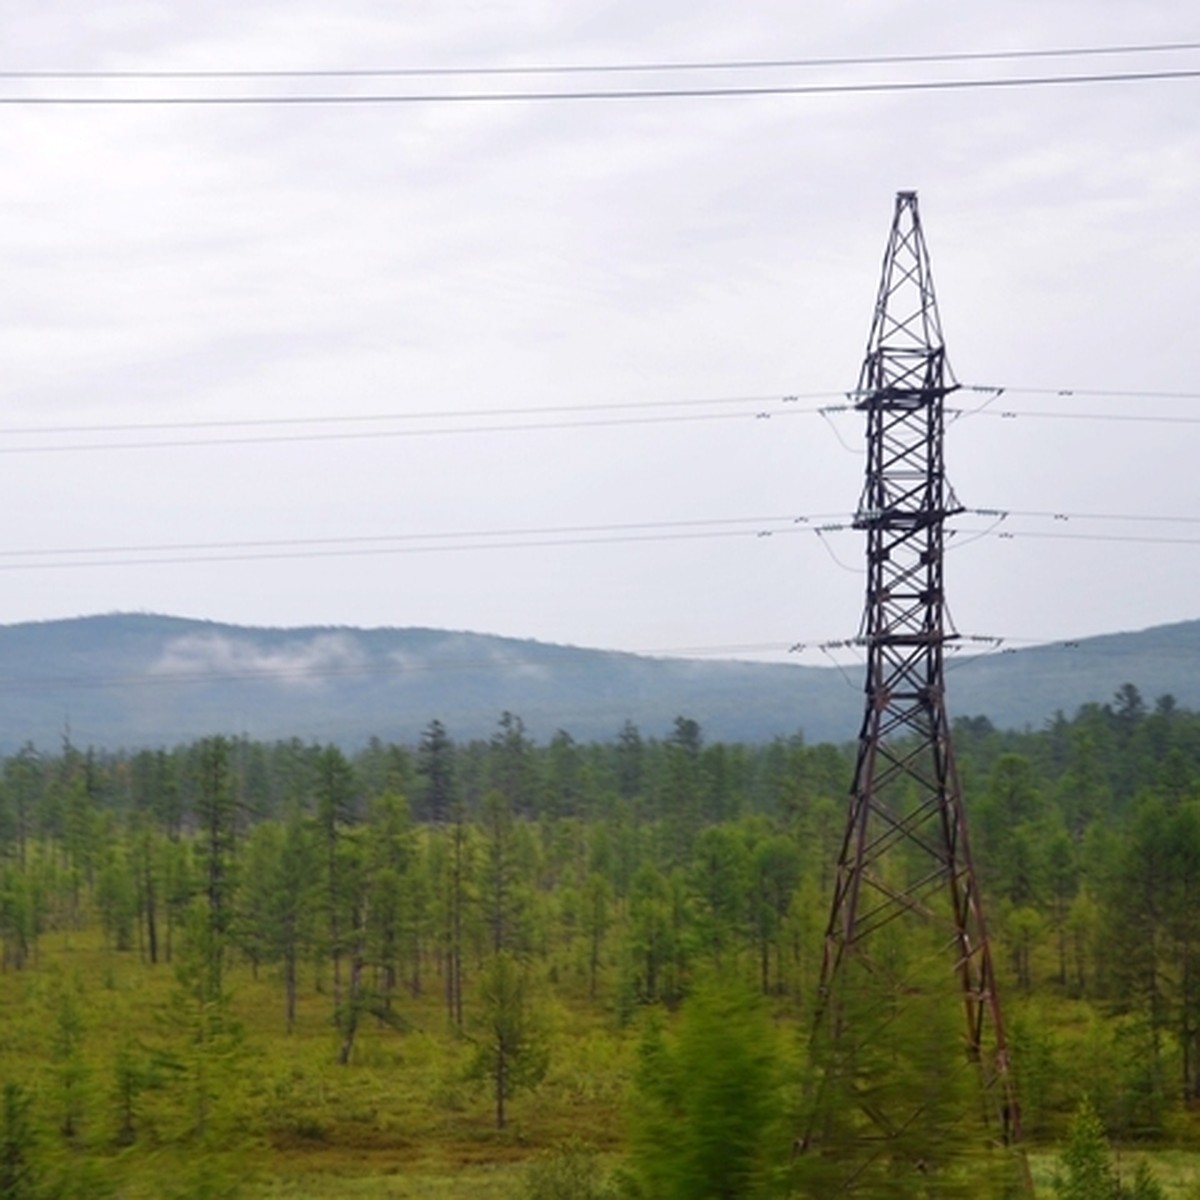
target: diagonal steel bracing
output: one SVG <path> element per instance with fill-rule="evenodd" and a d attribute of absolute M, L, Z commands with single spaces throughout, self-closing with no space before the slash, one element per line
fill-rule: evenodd
<path fill-rule="evenodd" d="M 915 192 L 898 194 L 869 341 L 855 396 L 856 407 L 866 418 L 866 470 L 855 526 L 867 534 L 867 589 L 859 640 L 866 650 L 865 702 L 853 782 L 825 940 L 812 1054 L 818 1084 L 803 1145 L 834 1163 L 835 1191 L 867 1194 L 888 1173 L 903 1172 L 935 1103 L 928 1088 L 915 1085 L 889 1087 L 883 1077 L 897 1063 L 896 1031 L 908 1014 L 934 1029 L 944 1007 L 961 1007 L 957 1037 L 948 1036 L 942 1067 L 969 1068 L 982 1101 L 981 1140 L 1012 1148 L 1019 1142 L 1020 1124 L 993 965 L 971 854 L 945 705 L 944 649 L 956 635 L 947 625 L 943 568 L 945 519 L 962 511 L 946 479 L 944 464 L 944 397 L 958 387 L 948 366 Z M 1018 1150 L 1013 1185 L 1018 1194 L 1033 1192 Z M 922 1149 L 911 1170 L 931 1171 L 930 1153 Z M 896 929 L 915 928 L 907 941 L 897 940 Z M 852 1114 L 834 1117 L 830 1106 L 839 1103 Z"/>

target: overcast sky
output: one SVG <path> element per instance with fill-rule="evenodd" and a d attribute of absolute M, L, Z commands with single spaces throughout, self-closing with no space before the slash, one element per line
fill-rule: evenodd
<path fill-rule="evenodd" d="M 862 604 L 862 534 L 811 527 L 846 522 L 861 489 L 861 417 L 821 413 L 857 381 L 896 191 L 917 189 L 951 362 L 961 383 L 1006 392 L 963 391 L 946 448 L 952 483 L 966 507 L 1045 516 L 959 517 L 947 569 L 954 624 L 966 636 L 1048 641 L 1196 618 L 1200 561 L 1200 370 L 1200 78 L 961 90 L 643 99 L 207 105 L 4 104 L 0 124 L 0 623 L 132 609 L 259 625 L 427 625 L 626 650 L 719 652 L 823 663 L 817 644 L 854 635 Z M 1194 0 L 856 3 L 532 0 L 453 2 L 14 3 L 5 12 L 4 72 L 243 72 L 587 66 L 978 53 L 1200 42 Z M 656 72 L 285 78 L 1 78 L 8 99 L 405 95 L 879 83 L 1200 69 L 1200 50 L 1083 57 Z"/>

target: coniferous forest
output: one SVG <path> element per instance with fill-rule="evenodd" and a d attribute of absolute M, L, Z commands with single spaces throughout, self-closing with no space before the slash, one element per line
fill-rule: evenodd
<path fill-rule="evenodd" d="M 374 741 L 353 754 L 333 746 L 214 737 L 171 748 L 127 752 L 26 746 L 0 767 L 0 1197 L 209 1196 L 755 1197 L 821 1195 L 793 1150 L 807 1083 L 806 1043 L 855 747 L 782 740 L 759 746 L 714 742 L 686 715 L 662 732 L 623 726 L 607 742 L 580 744 L 565 732 L 535 744 L 517 714 L 502 713 L 489 740 L 461 741 L 434 719 L 414 747 Z M 1001 732 L 983 717 L 955 721 L 955 747 L 1003 998 L 1026 1141 L 1040 1195 L 1152 1198 L 1200 1193 L 1200 715 L 1126 685 L 1113 697 L 1024 732 Z M 896 1172 L 880 1195 L 984 1196 L 959 1103 L 931 1105 L 923 1137 L 947 1153 L 942 1173 Z M 957 1051 L 954 1031 L 935 1038 L 897 1023 L 895 1039 L 925 1037 L 929 1075 Z"/>

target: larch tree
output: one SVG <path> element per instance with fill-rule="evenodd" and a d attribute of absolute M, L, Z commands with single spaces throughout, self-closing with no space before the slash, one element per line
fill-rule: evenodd
<path fill-rule="evenodd" d="M 508 1101 L 519 1091 L 535 1087 L 545 1077 L 550 1057 L 548 1022 L 534 995 L 528 972 L 513 954 L 503 950 L 491 959 L 478 982 L 478 1013 L 472 1024 L 472 1037 L 475 1047 L 471 1068 L 472 1077 L 488 1082 L 494 1100 L 496 1127 L 502 1130 L 507 1124 Z"/>
<path fill-rule="evenodd" d="M 321 751 L 315 764 L 314 781 L 317 823 L 323 847 L 325 874 L 328 941 L 333 968 L 333 1004 L 335 1015 L 340 1012 L 343 1002 L 343 965 L 346 916 L 346 885 L 342 875 L 343 856 L 339 855 L 339 844 L 345 829 L 353 820 L 356 797 L 356 785 L 352 766 L 340 749 L 331 745 Z"/>
<path fill-rule="evenodd" d="M 740 986 L 710 982 L 696 991 L 685 1004 L 678 1029 L 671 1037 L 652 1024 L 642 1039 L 631 1104 L 629 1126 L 632 1164 L 640 1195 L 652 1200 L 752 1200 L 781 1195 L 791 1143 L 781 1045 L 758 998 Z"/>
<path fill-rule="evenodd" d="M 207 968 L 211 975 L 211 991 L 215 994 L 222 991 L 222 974 L 227 940 L 232 921 L 233 873 L 237 823 L 237 805 L 232 776 L 230 743 L 224 736 L 202 739 L 195 750 L 193 807 L 198 828 L 197 852 L 202 866 L 202 884 L 209 928 L 203 944 L 209 957 Z"/>

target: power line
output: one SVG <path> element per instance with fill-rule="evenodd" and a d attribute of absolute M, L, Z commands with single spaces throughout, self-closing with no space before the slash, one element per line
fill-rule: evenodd
<path fill-rule="evenodd" d="M 762 419 L 783 415 L 817 415 L 821 409 L 797 407 L 801 399 L 827 398 L 841 393 L 823 393 L 711 398 L 566 406 L 550 406 L 305 417 L 261 418 L 222 420 L 0 428 L 0 436 L 66 436 L 128 432 L 169 432 L 174 430 L 296 426 L 394 421 L 463 420 L 494 416 L 523 418 L 551 414 L 569 414 L 573 420 L 519 420 L 509 423 L 463 424 L 446 427 L 278 434 L 268 433 L 215 438 L 211 437 L 133 441 L 0 446 L 0 455 L 121 450 L 166 449 L 327 441 L 356 441 L 395 438 L 560 430 L 729 420 Z M 754 412 L 674 412 L 664 415 L 644 417 L 618 416 L 574 420 L 576 414 L 654 409 L 680 410 L 699 407 L 756 405 Z M 773 412 L 762 407 L 770 402 L 789 406 Z"/>
<path fill-rule="evenodd" d="M 971 411 L 951 410 L 955 415 L 998 418 L 1005 420 L 1015 420 L 1020 418 L 1056 420 L 1089 421 L 1136 424 L 1192 425 L 1200 424 L 1200 416 L 1149 414 L 1132 414 L 1054 410 L 1008 410 L 980 409 Z"/>
<path fill-rule="evenodd" d="M 415 554 L 449 553 L 675 541 L 694 541 L 736 537 L 761 539 L 781 534 L 847 528 L 851 525 L 813 526 L 806 523 L 827 518 L 783 517 L 542 528 L 538 530 L 311 539 L 72 549 L 35 549 L 0 552 L 0 557 L 18 561 L 0 561 L 0 572 L 200 564 Z M 59 558 L 55 555 L 135 555 L 131 557 Z M 763 528 L 772 522 L 789 522 L 784 528 Z"/>
<path fill-rule="evenodd" d="M 279 548 L 310 548 L 365 544 L 442 541 L 451 542 L 466 539 L 506 539 L 548 536 L 589 535 L 599 533 L 637 533 L 649 531 L 677 531 L 714 527 L 749 526 L 752 533 L 770 525 L 789 525 L 850 519 L 845 513 L 832 514 L 732 517 L 616 523 L 436 532 L 413 532 L 379 535 L 343 535 L 321 538 L 266 539 L 235 541 L 117 545 L 93 547 L 63 547 L 51 549 L 0 550 L 0 557 L 30 557 L 63 554 L 110 554 L 260 549 Z"/>
<path fill-rule="evenodd" d="M 81 424 L 65 426 L 0 426 L 0 436 L 75 435 L 98 433 L 153 432 L 188 430 L 375 423 L 391 421 L 452 420 L 506 417 L 537 417 L 555 414 L 573 414 L 650 409 L 673 409 L 712 406 L 761 404 L 775 402 L 794 403 L 802 399 L 826 399 L 840 395 L 840 391 L 802 394 L 771 394 L 636 401 L 488 408 L 414 410 L 351 414 L 320 414 L 309 416 L 190 419 L 167 421 Z"/>
<path fill-rule="evenodd" d="M 1069 532 L 1015 531 L 991 530 L 985 534 L 1003 540 L 1029 539 L 1098 542 L 1115 544 L 1174 545 L 1178 546 L 1193 545 L 1200 545 L 1200 538 L 1173 537 L 1129 534 L 1093 534 Z"/>
<path fill-rule="evenodd" d="M 816 534 L 829 554 L 835 553 L 824 539 L 830 533 L 857 532 L 852 514 L 842 513 L 732 517 L 431 532 L 276 539 L 129 544 L 0 550 L 0 572 L 156 565 L 177 565 L 412 554 L 468 552 L 648 542 L 705 540 L 736 537 L 761 539 L 807 533 Z M 1185 516 L 970 508 L 965 513 L 997 519 L 985 529 L 955 529 L 955 538 L 998 537 L 1001 541 L 1027 538 L 1181 545 L 1200 545 L 1200 539 L 1111 533 L 1097 534 L 1000 529 L 1001 522 L 1010 518 L 1200 525 L 1200 517 Z"/>
<path fill-rule="evenodd" d="M 327 665 L 211 668 L 183 666 L 138 674 L 110 675 L 5 676 L 0 681 L 0 692 L 32 693 L 60 688 L 136 689 L 238 682 L 261 683 L 351 679 L 372 679 L 457 672 L 490 672 L 510 669 L 511 663 L 489 656 L 398 662 L 393 659 L 347 662 Z M 837 650 L 861 651 L 863 642 L 858 636 L 835 639 L 814 639 L 802 642 L 777 642 L 621 650 L 611 650 L 552 645 L 551 649 L 568 652 L 552 664 L 555 671 L 588 669 L 582 656 L 613 655 L 643 659 L 773 653 L 783 655 L 820 651 L 832 664 L 823 670 L 844 672 L 834 655 Z M 1023 638 L 1006 635 L 960 635 L 945 648 L 956 657 L 947 669 L 960 669 L 998 655 L 1041 650 L 1064 650 L 1090 657 L 1121 657 L 1128 652 L 1093 644 L 1111 635 L 1100 634 L 1076 639 Z M 754 663 L 754 665 L 788 667 L 788 662 Z M 967 651 L 971 643 L 986 647 L 975 654 Z M 288 630 L 296 636 L 310 631 Z M 857 691 L 860 681 L 850 680 Z"/>
<path fill-rule="evenodd" d="M 965 512 L 975 515 L 1006 518 L 1010 517 L 1048 519 L 1056 521 L 1070 521 L 1074 520 L 1178 524 L 1200 524 L 1200 516 L 1112 513 L 1085 513 L 1063 510 L 1032 510 L 977 508 L 968 508 Z"/>
<path fill-rule="evenodd" d="M 1200 69 L 1083 74 L 821 84 L 789 84 L 663 88 L 592 89 L 548 91 L 494 91 L 446 93 L 333 93 L 253 95 L 98 96 L 1 96 L 1 106 L 42 107 L 163 107 L 328 106 L 411 105 L 661 100 L 840 95 L 859 95 L 1008 89 L 1033 87 L 1179 81 L 1200 78 Z"/>
<path fill-rule="evenodd" d="M 128 433 L 164 433 L 193 430 L 279 429 L 339 425 L 422 422 L 436 419 L 464 423 L 422 428 L 349 430 L 279 433 L 265 432 L 226 437 L 162 438 L 144 440 L 0 445 L 0 455 L 236 446 L 334 441 L 367 441 L 376 439 L 532 432 L 802 416 L 830 416 L 854 411 L 853 404 L 802 405 L 800 401 L 843 397 L 841 392 L 817 392 L 651 401 L 474 409 L 278 417 L 85 424 L 62 426 L 12 426 L 0 428 L 0 437 L 68 437 Z M 1022 409 L 947 409 L 953 417 L 987 416 L 1010 420 L 1022 418 L 1154 424 L 1197 425 L 1200 416 L 1142 413 Z M 1200 399 L 1200 393 L 1077 392 L 1082 395 L 1142 398 Z M 697 408 L 753 409 L 753 411 L 687 412 Z M 664 409 L 656 416 L 622 415 Z M 590 413 L 615 415 L 586 417 Z M 528 419 L 550 416 L 561 419 Z M 1071 394 L 1057 389 L 1056 395 Z"/>
<path fill-rule="evenodd" d="M 8 678 L 0 680 L 0 691 L 31 691 L 64 687 L 119 688 L 190 685 L 232 682 L 282 682 L 345 678 L 375 678 L 456 671 L 482 671 L 507 669 L 510 664 L 492 658 L 443 660 L 423 663 L 360 662 L 321 666 L 206 669 L 202 667 L 187 669 L 165 669 L 160 672 L 135 675 L 88 676 L 84 675 L 44 677 Z M 558 663 L 557 669 L 570 669 L 571 663 Z"/>
<path fill-rule="evenodd" d="M 439 657 L 437 646 L 424 661 L 398 661 L 392 657 L 367 659 L 361 645 L 352 648 L 364 654 L 352 661 L 294 666 L 229 666 L 212 668 L 180 662 L 178 666 L 132 675 L 64 675 L 20 678 L 10 676 L 0 677 L 0 691 L 33 691 L 64 687 L 117 688 L 210 684 L 216 682 L 283 682 L 346 678 L 383 678 L 406 675 L 509 670 L 513 664 L 495 656 Z M 589 669 L 592 656 L 635 657 L 641 659 L 722 656 L 751 653 L 787 654 L 802 647 L 782 641 L 772 642 L 622 650 L 612 650 L 539 643 L 540 648 L 556 652 L 552 668 L 558 671 Z M 301 629 L 284 631 L 293 635 L 320 634 L 328 630 Z M 239 645 L 234 649 L 245 649 L 257 657 L 258 647 Z M 234 627 L 233 635 L 253 632 Z M 274 647 L 274 651 L 286 656 L 286 647 Z M 789 666 L 785 662 L 762 665 Z M 471 635 L 489 641 L 488 635 Z M 506 642 L 520 639 L 502 638 Z"/>
<path fill-rule="evenodd" d="M 1144 44 L 885 55 L 682 61 L 592 64 L 548 64 L 473 66 L 297 69 L 27 70 L 1 70 L 0 79 L 27 80 L 100 80 L 303 79 L 510 76 L 654 73 L 709 71 L 746 71 L 854 66 L 911 65 L 983 61 L 1003 61 L 1188 52 L 1200 49 L 1200 41 Z"/>
<path fill-rule="evenodd" d="M 616 417 L 570 420 L 480 424 L 411 429 L 384 429 L 356 432 L 322 432 L 302 434 L 265 434 L 218 438 L 160 439 L 162 440 L 0 446 L 0 455 L 167 449 L 340 441 L 370 441 L 388 439 L 549 431 L 761 419 L 785 413 L 760 412 L 699 413 L 638 417 Z"/>
<path fill-rule="evenodd" d="M 1081 396 L 1091 398 L 1166 399 L 1195 400 L 1200 399 L 1200 393 L 1160 390 L 1134 390 L 1056 387 L 1058 388 L 1041 388 L 1017 386 L 972 384 L 962 386 L 961 390 L 993 394 L 997 396 L 1005 394 L 1036 395 L 1064 397 Z"/>

